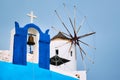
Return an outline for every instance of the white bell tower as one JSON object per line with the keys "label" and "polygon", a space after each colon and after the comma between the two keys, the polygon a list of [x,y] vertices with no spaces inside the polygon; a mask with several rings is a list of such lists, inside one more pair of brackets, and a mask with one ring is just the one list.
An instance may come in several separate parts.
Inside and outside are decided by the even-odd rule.
{"label": "white bell tower", "polygon": [[[39,51],[38,50],[39,46],[38,41],[39,43],[39,38],[40,36],[37,30],[33,28],[29,28],[28,30],[28,39],[30,35],[29,34],[33,34],[33,36],[32,36],[34,40],[35,44],[36,45],[31,46],[31,49],[33,53],[31,55],[30,52],[30,46],[26,44],[27,48],[27,61],[29,62],[38,63],[38,55],[39,57],[38,53]],[[11,32],[10,45],[10,53],[13,54],[13,49],[14,39],[15,29],[12,29]],[[33,23],[33,19],[37,17],[33,14],[33,11],[31,11],[30,14],[26,14],[30,17],[30,23]],[[10,60],[12,63],[12,58]]]}

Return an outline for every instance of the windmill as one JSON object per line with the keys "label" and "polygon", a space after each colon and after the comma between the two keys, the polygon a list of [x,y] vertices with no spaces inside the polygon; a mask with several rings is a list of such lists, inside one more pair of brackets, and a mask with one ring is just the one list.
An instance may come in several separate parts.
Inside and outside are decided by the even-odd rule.
{"label": "windmill", "polygon": [[[73,35],[71,32],[68,28],[63,21],[61,17],[58,13],[56,9],[55,12],[58,18],[67,32],[67,33],[60,31],[60,32],[68,37],[69,37],[70,41],[69,41],[64,44],[60,46],[62,46],[69,43],[71,44],[69,48],[69,52],[74,44],[75,48],[76,51],[77,47],[78,47],[81,57],[82,61],[84,61],[84,57],[86,56],[89,60],[90,62],[94,63],[91,58],[90,58],[86,52],[81,46],[81,44],[83,44],[87,46],[88,47],[92,47],[90,48],[96,49],[94,47],[83,41],[81,39],[92,35],[96,33],[97,32],[91,32],[81,35],[78,34],[82,26],[86,19],[86,17],[85,15],[81,23],[78,27],[77,29],[76,22],[76,14],[75,16],[76,12],[76,6],[74,6],[74,20],[71,19],[67,11],[65,4],[63,4],[66,12],[67,12],[67,16],[69,20],[71,26],[73,30]],[[52,27],[52,28],[56,29],[53,27]]]}

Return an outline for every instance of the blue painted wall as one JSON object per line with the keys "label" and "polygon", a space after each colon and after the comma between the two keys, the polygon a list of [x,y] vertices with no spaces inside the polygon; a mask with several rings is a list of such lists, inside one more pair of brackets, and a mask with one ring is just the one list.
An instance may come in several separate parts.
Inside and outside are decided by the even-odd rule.
{"label": "blue painted wall", "polygon": [[49,70],[38,67],[38,65],[36,64],[31,63],[27,63],[27,64],[26,66],[20,65],[16,65],[11,63],[1,62],[0,60],[0,80],[78,80],[75,78],[67,76],[54,72],[53,72]]}
{"label": "blue painted wall", "polygon": [[49,60],[50,56],[49,58],[50,54],[50,45],[49,47],[50,43],[50,37],[48,33],[50,31],[48,30],[47,29],[45,33],[43,33],[39,27],[34,24],[31,23],[24,26],[25,27],[20,27],[18,23],[16,21],[15,23],[15,32],[14,39],[13,54],[13,64],[27,65],[27,58],[26,60],[27,56],[27,38],[28,30],[29,28],[33,28],[37,30],[38,31],[40,35],[39,42],[39,67],[47,69],[49,69],[50,64]]}

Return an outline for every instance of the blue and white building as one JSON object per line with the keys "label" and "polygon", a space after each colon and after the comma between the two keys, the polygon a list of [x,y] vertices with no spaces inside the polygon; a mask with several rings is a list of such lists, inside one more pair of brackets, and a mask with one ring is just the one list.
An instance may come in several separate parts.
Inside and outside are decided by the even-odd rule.
{"label": "blue and white building", "polygon": [[[0,50],[0,66],[1,66],[0,70],[1,74],[0,76],[0,80],[41,80],[82,80],[86,80],[86,72],[85,70],[81,71],[77,71],[77,61],[76,57],[75,46],[72,46],[71,50],[69,50],[71,43],[69,43],[69,38],[68,38],[60,32],[51,39],[50,40],[49,30],[46,30],[46,32],[42,32],[42,30],[38,26],[33,23],[33,18],[35,17],[34,15],[31,19],[31,23],[29,24],[27,24],[23,27],[20,26],[18,22],[15,22],[15,28],[11,30],[10,46],[10,50]],[[27,43],[29,35],[26,34],[33,34],[36,36],[33,36],[35,44],[30,49],[29,46]],[[32,55],[30,52],[32,49]]]}

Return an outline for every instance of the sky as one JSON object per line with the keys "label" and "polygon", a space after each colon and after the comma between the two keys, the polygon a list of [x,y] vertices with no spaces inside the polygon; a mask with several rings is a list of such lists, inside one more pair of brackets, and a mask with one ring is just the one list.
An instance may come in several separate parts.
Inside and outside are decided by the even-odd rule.
{"label": "sky", "polygon": [[[119,47],[120,43],[120,35],[119,37],[120,31],[120,9],[119,11],[120,4],[119,6],[120,2],[119,0],[0,0],[0,50],[7,50],[9,49],[10,41],[10,31],[15,27],[15,23],[13,22],[17,21],[20,25],[22,27],[27,24],[30,23],[30,19],[26,14],[30,13],[32,10],[37,17],[38,18],[34,19],[34,24],[38,25],[44,33],[46,29],[50,29],[50,33],[49,33],[51,37],[57,32],[52,29],[51,26],[53,26],[58,29],[64,32],[65,30],[60,21],[56,15],[54,11],[55,10],[59,11],[57,12],[63,17],[61,17],[64,21],[65,23],[69,25],[70,24],[66,19],[68,19],[65,14],[66,14],[63,5],[63,3],[65,3],[69,13],[70,17],[74,18],[73,17],[74,13],[73,10],[74,10],[73,6],[76,5],[77,8],[76,13],[77,13],[78,10],[78,14],[76,14],[76,21],[77,25],[81,24],[80,23],[80,19],[84,18],[83,17],[83,16],[87,16],[87,20],[84,22],[87,22],[85,27],[84,28],[84,24],[82,28],[81,27],[81,32],[92,30],[96,32],[93,40],[88,38],[87,37],[86,41],[92,40],[89,42],[93,42],[96,48],[95,52],[95,57],[94,62],[96,62],[92,65],[86,65],[90,68],[89,69],[87,73],[87,80],[120,80],[120,61],[119,55],[120,57],[120,51]],[[71,30],[70,26],[69,26],[69,30]],[[80,68],[80,66],[77,67]],[[86,26],[88,25],[89,27]]]}

